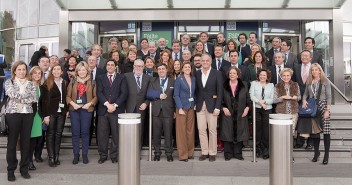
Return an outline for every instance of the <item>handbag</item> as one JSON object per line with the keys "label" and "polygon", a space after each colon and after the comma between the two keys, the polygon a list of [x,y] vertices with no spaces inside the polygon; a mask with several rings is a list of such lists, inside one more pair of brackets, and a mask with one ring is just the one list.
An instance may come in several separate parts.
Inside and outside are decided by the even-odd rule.
{"label": "handbag", "polygon": [[319,86],[317,99],[313,98],[309,98],[307,101],[307,107],[304,109],[302,106],[302,104],[299,105],[299,111],[298,113],[300,117],[311,118],[315,117],[317,115],[318,109],[318,102],[320,98],[322,84],[320,83],[319,82]]}
{"label": "handbag", "polygon": [[6,114],[6,107],[9,97],[7,96],[5,96],[3,100],[0,104],[0,111],[1,109],[0,114],[0,136],[7,136],[8,134],[8,128],[5,116]]}

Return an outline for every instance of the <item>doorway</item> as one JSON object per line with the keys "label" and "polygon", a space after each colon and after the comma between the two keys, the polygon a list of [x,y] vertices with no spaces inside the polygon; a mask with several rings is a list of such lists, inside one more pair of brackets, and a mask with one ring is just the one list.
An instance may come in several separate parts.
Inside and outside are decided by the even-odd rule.
{"label": "doorway", "polygon": [[119,41],[118,50],[121,50],[122,48],[121,44],[123,39],[127,39],[129,42],[130,43],[135,43],[136,45],[136,34],[132,33],[134,34],[113,34],[99,35],[99,43],[102,47],[102,53],[107,53],[109,50],[109,40],[114,37],[116,37]]}
{"label": "doorway", "polygon": [[302,47],[300,43],[301,39],[301,34],[289,34],[271,33],[263,33],[262,38],[262,48],[263,46],[266,52],[272,48],[272,44],[271,43],[273,39],[273,38],[278,37],[282,39],[280,40],[286,40],[291,41],[292,45],[291,49],[290,50],[297,55],[302,49]]}

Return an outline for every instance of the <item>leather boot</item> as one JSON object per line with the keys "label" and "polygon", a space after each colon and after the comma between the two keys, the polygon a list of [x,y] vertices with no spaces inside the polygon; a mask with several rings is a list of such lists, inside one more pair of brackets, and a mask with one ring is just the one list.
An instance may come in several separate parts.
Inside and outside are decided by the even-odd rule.
{"label": "leather boot", "polygon": [[56,165],[60,165],[59,156],[59,154],[56,154],[54,158],[54,161]]}
{"label": "leather boot", "polygon": [[76,165],[77,163],[78,165],[79,159],[79,154],[76,155],[75,153],[74,158],[72,162],[72,164]]}
{"label": "leather boot", "polygon": [[54,157],[53,156],[49,156],[48,161],[49,166],[52,167],[56,167],[55,160],[54,162]]}

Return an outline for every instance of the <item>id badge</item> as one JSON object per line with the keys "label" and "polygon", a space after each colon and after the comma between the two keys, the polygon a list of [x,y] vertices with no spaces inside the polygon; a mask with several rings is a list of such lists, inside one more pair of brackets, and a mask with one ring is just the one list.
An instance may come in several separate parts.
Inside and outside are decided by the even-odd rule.
{"label": "id badge", "polygon": [[190,99],[189,97],[189,102],[193,102],[194,100],[194,98],[192,96]]}
{"label": "id badge", "polygon": [[82,99],[78,99],[77,101],[76,99],[77,104],[82,104]]}
{"label": "id badge", "polygon": [[59,102],[59,107],[62,108],[64,108],[64,104],[60,103]]}

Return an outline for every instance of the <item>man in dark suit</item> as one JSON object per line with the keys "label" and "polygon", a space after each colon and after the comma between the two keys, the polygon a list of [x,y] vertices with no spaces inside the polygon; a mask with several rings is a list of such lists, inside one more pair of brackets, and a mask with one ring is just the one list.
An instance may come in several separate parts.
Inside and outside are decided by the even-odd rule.
{"label": "man in dark suit", "polygon": [[102,57],[108,60],[110,57],[110,52],[112,51],[116,51],[118,50],[119,40],[115,37],[111,37],[113,38],[110,38],[108,42],[109,42],[109,50],[101,56],[104,56]]}
{"label": "man in dark suit", "polygon": [[47,46],[41,46],[39,50],[34,52],[31,58],[31,60],[29,64],[29,66],[33,67],[34,66],[38,66],[39,59],[44,56],[48,56],[48,50]]}
{"label": "man in dark suit", "polygon": [[280,73],[285,67],[284,62],[284,54],[280,52],[278,52],[274,54],[274,58],[275,64],[271,66],[268,67],[268,68],[271,73],[271,83],[273,83],[275,85],[281,81],[282,81]]}
{"label": "man in dark suit", "polygon": [[222,67],[230,66],[230,62],[226,60],[225,61],[222,57],[223,53],[223,47],[221,46],[216,46],[214,50],[214,53],[215,57],[212,61],[211,67],[216,70],[220,71]]}
{"label": "man in dark suit", "polygon": [[193,49],[190,45],[190,36],[186,34],[184,35],[183,35],[181,39],[182,45],[181,50],[182,52],[187,50],[191,52],[189,53],[193,53]]}
{"label": "man in dark suit", "polygon": [[289,68],[293,69],[294,66],[299,64],[298,63],[297,56],[293,53],[290,51],[292,44],[289,40],[282,40],[281,45],[281,51],[284,55],[285,56],[284,61],[285,66]]}
{"label": "man in dark suit", "polygon": [[[294,67],[294,73],[293,80],[298,83],[302,98],[306,87],[306,82],[309,75],[310,66],[311,66],[312,55],[310,51],[308,50],[304,50],[300,53],[299,57],[300,56],[302,63]],[[299,133],[297,133],[297,137],[296,144],[294,147],[295,148],[300,148],[304,146],[305,140],[303,137],[299,136]],[[308,138],[307,140],[307,144],[306,149],[312,149],[313,142],[311,138]]]}
{"label": "man in dark suit", "polygon": [[149,50],[148,54],[143,56],[142,60],[144,61],[147,56],[149,56],[154,59],[155,63],[157,63],[158,62],[160,57],[160,53],[158,51],[157,53],[156,43],[154,42],[150,42],[149,45]]}
{"label": "man in dark suit", "polygon": [[209,36],[207,32],[201,32],[199,35],[199,40],[203,42],[204,46],[206,52],[212,56],[212,58],[215,58],[214,51],[214,44],[210,43],[208,43]]}
{"label": "man in dark suit", "polygon": [[172,53],[172,59],[175,60],[180,60],[181,62],[183,61],[182,56],[181,44],[176,38],[174,41],[173,39],[172,46],[172,50],[171,55]]}
{"label": "man in dark suit", "polygon": [[219,46],[223,47],[224,52],[225,51],[226,45],[226,41],[225,34],[223,33],[218,33],[217,36],[217,46]]}
{"label": "man in dark suit", "polygon": [[271,43],[272,43],[272,47],[269,51],[268,50],[265,54],[268,60],[268,63],[267,63],[270,67],[270,65],[274,65],[275,63],[274,58],[274,54],[278,52],[280,52],[281,43],[281,39],[278,37],[274,37]]}
{"label": "man in dark suit", "polygon": [[148,75],[143,73],[144,66],[144,62],[142,60],[138,59],[134,61],[133,72],[126,73],[124,74],[126,78],[128,87],[129,95],[127,99],[126,110],[127,113],[140,113],[141,115],[141,125],[140,129],[141,145],[143,142],[144,134],[149,134],[147,133],[143,133],[144,128],[148,122],[146,122],[145,118],[147,113],[145,110],[149,104],[149,100],[146,97],[147,91],[151,77],[151,76]]}
{"label": "man in dark suit", "polygon": [[[208,54],[203,54],[201,60],[202,58],[202,69],[196,72],[196,85],[197,83],[196,92],[196,103],[197,121],[202,154],[199,158],[200,162],[204,160],[209,156],[209,161],[212,162],[216,160],[217,148],[217,119],[220,112],[223,94],[223,81],[221,72],[211,68],[211,56]],[[207,128],[209,131],[209,139],[208,141]]]}
{"label": "man in dark suit", "polygon": [[[257,33],[255,32],[251,32],[249,35],[249,44],[251,49],[252,47],[252,46],[256,44],[260,45],[260,44],[257,43]],[[261,46],[259,47],[261,47],[261,51],[264,53],[264,48]]]}
{"label": "man in dark suit", "polygon": [[102,69],[105,70],[106,68],[107,59],[103,58],[101,55],[102,50],[101,46],[97,44],[93,44],[91,48],[92,56],[95,56],[97,60],[97,67]]}
{"label": "man in dark suit", "polygon": [[[323,70],[325,69],[324,64],[322,58],[322,54],[320,53],[315,49],[314,50],[315,44],[315,39],[311,37],[306,37],[304,41],[305,49],[311,52],[312,58],[311,63],[317,63],[321,66]],[[299,63],[301,64],[302,62],[301,58],[302,57],[298,56]]]}
{"label": "man in dark suit", "polygon": [[117,63],[113,60],[109,60],[106,65],[107,73],[101,75],[96,78],[97,90],[97,96],[99,101],[98,106],[97,112],[99,121],[98,127],[98,149],[100,157],[98,161],[99,165],[103,163],[107,160],[108,154],[108,147],[110,131],[111,131],[110,158],[112,163],[116,163],[118,159],[118,131],[119,133],[118,124],[118,114],[125,112],[126,101],[128,96],[128,88],[125,76],[121,74],[116,73],[116,69]]}
{"label": "man in dark suit", "polygon": [[235,50],[231,50],[229,53],[230,65],[222,66],[221,71],[223,74],[223,79],[226,79],[227,77],[227,73],[228,69],[232,66],[234,66],[240,69],[241,73],[240,79],[248,83],[249,81],[249,71],[248,67],[244,65],[240,65],[238,64],[239,56],[239,52]]}
{"label": "man in dark suit", "polygon": [[242,59],[242,63],[244,63],[249,60],[250,60],[251,54],[251,50],[250,45],[247,44],[247,35],[244,33],[240,33],[238,36],[238,40],[240,44],[238,45],[238,49],[237,49],[240,53],[241,51]]}
{"label": "man in dark suit", "polygon": [[158,43],[157,54],[158,52],[160,56],[160,53],[164,51],[166,49],[168,49],[170,51],[172,50],[166,46],[166,42],[165,38],[159,38]]}
{"label": "man in dark suit", "polygon": [[158,76],[160,77],[153,77],[150,81],[147,93],[147,98],[152,101],[153,130],[153,142],[155,153],[154,161],[160,161],[161,149],[160,151],[161,143],[161,136],[164,132],[165,144],[165,148],[164,148],[168,163],[173,161],[172,153],[173,153],[172,139],[173,119],[175,112],[175,106],[173,98],[174,85],[175,79],[167,77],[167,66],[162,63],[157,64]]}
{"label": "man in dark suit", "polygon": [[[96,81],[97,77],[105,73],[106,73],[106,71],[100,68],[97,68],[97,58],[94,56],[90,56],[87,58],[87,62],[90,70],[90,78],[95,81],[95,85],[96,83]],[[89,145],[91,145],[91,143],[92,137],[94,132],[95,134],[96,140],[96,144],[98,144],[98,139],[97,134],[98,136],[97,130],[98,118],[93,116],[97,114],[96,113],[97,107],[96,107],[93,114],[90,127],[90,138]]]}

